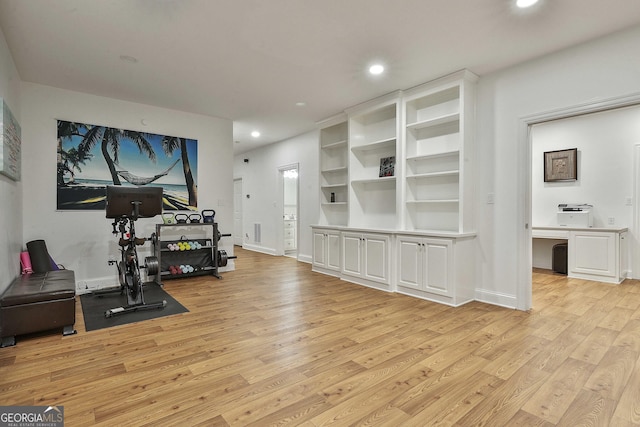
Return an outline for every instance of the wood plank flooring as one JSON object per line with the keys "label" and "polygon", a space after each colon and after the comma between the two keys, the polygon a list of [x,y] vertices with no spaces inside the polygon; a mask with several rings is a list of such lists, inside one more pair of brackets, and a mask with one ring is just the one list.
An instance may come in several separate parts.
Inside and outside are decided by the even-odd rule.
{"label": "wood plank flooring", "polygon": [[205,277],[166,281],[165,289],[189,309],[189,313],[85,333],[79,298],[77,304],[77,335],[41,334],[18,338],[17,346],[0,350],[0,405],[64,405],[67,426],[271,426],[377,425],[382,426],[640,426],[640,282],[629,280],[620,285],[574,280],[545,271],[534,271],[534,310],[523,312],[477,303],[453,308],[409,297],[381,292],[311,272],[310,265],[290,259],[236,249],[238,270],[224,274],[223,280]]}

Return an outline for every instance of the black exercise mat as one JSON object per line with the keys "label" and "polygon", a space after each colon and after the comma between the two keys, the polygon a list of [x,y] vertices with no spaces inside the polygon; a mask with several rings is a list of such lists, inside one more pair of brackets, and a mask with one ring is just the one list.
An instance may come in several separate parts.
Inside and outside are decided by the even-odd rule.
{"label": "black exercise mat", "polygon": [[105,311],[112,308],[121,307],[126,303],[126,297],[118,292],[100,295],[88,294],[84,294],[80,296],[86,332],[121,325],[187,312],[189,311],[157,284],[153,283],[147,284],[143,287],[145,303],[150,303],[166,301],[167,305],[161,309],[143,310],[127,313],[118,314],[106,319],[105,315]]}

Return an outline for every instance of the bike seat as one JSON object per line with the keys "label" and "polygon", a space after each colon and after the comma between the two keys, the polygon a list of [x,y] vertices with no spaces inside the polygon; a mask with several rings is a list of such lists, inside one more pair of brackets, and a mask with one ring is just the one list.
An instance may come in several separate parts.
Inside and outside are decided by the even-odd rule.
{"label": "bike seat", "polygon": [[[118,243],[120,247],[124,247],[128,246],[131,242],[131,239],[128,239],[120,238]],[[139,246],[144,244],[147,240],[144,238],[136,238],[132,240],[134,244]]]}

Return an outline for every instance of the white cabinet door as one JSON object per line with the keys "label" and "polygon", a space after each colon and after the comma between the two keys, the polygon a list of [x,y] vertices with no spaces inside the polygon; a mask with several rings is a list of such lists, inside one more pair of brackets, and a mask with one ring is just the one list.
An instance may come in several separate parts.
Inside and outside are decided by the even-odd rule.
{"label": "white cabinet door", "polygon": [[340,263],[340,232],[330,232],[328,231],[325,237],[325,245],[327,250],[326,257],[326,267],[331,270],[340,271],[341,264]]}
{"label": "white cabinet door", "polygon": [[373,235],[367,234],[363,236],[364,254],[364,278],[383,283],[390,283],[389,270],[389,237],[385,235]]}
{"label": "white cabinet door", "polygon": [[313,267],[339,272],[341,270],[340,243],[340,232],[335,230],[319,229],[313,229]]}
{"label": "white cabinet door", "polygon": [[397,246],[398,266],[398,286],[445,296],[453,296],[453,287],[452,283],[453,273],[452,269],[453,251],[453,241],[449,239],[423,238],[408,236],[398,236]]}
{"label": "white cabinet door", "polygon": [[447,296],[452,296],[451,274],[452,248],[452,241],[444,239],[424,239],[424,250],[426,263],[425,264],[424,290],[429,292]]}
{"label": "white cabinet door", "polygon": [[570,273],[584,274],[609,277],[614,278],[618,276],[618,252],[617,233],[608,232],[572,231],[570,234],[570,239],[569,246],[570,250],[569,259],[569,267]]}
{"label": "white cabinet door", "polygon": [[386,284],[390,284],[389,269],[389,236],[380,234],[372,234],[350,233],[346,232],[342,234],[342,249],[343,259],[342,270],[343,274],[353,276],[359,278]]}
{"label": "white cabinet door", "polygon": [[313,230],[313,265],[319,267],[326,267],[327,265],[325,243],[326,239],[323,230]]}
{"label": "white cabinet door", "polygon": [[422,248],[422,239],[413,237],[403,236],[399,236],[397,242],[398,270],[398,286],[407,287],[417,289],[421,289],[423,281],[423,277],[424,261],[423,263],[424,254]]}
{"label": "white cabinet door", "polygon": [[344,274],[360,277],[363,271],[362,264],[363,260],[362,251],[362,234],[348,233],[344,232],[342,239],[343,246],[342,249],[343,257],[342,270]]}

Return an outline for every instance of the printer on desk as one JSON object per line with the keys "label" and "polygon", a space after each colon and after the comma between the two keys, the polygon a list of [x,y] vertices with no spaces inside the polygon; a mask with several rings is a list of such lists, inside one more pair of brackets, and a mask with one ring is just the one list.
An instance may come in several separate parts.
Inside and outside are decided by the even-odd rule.
{"label": "printer on desk", "polygon": [[572,227],[583,227],[587,228],[593,226],[592,210],[593,206],[588,204],[559,204],[558,207],[557,217],[558,225]]}

